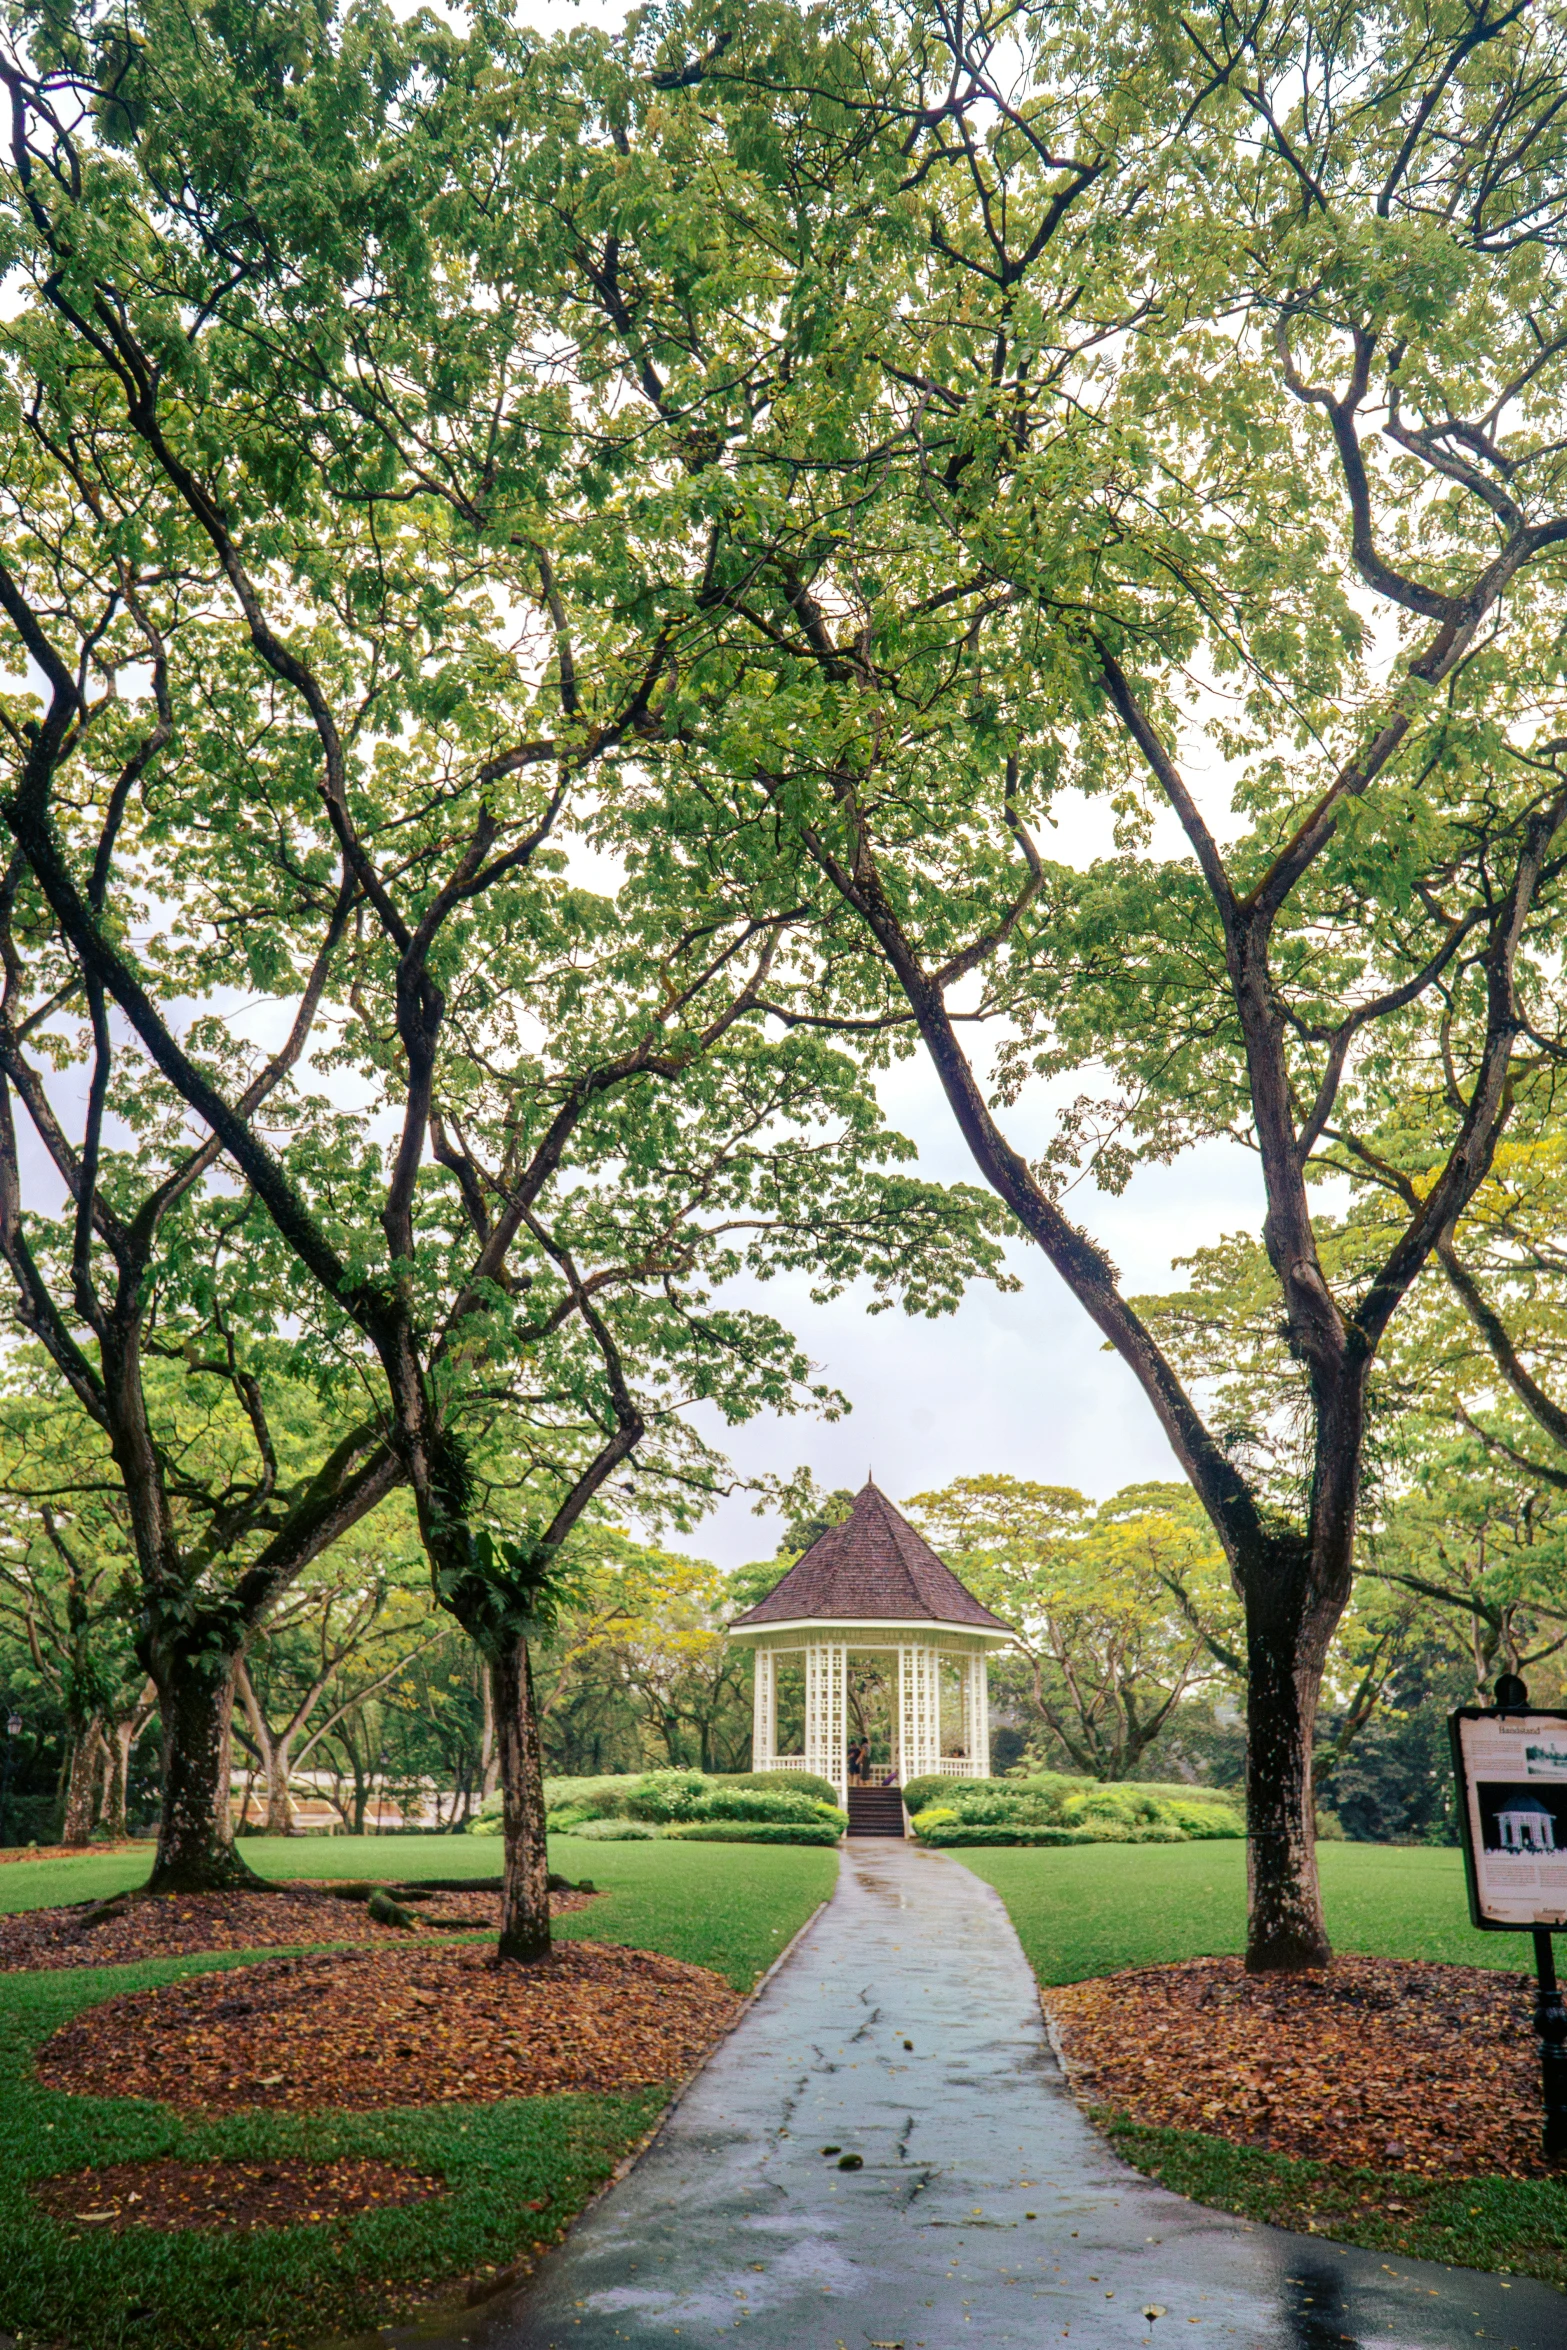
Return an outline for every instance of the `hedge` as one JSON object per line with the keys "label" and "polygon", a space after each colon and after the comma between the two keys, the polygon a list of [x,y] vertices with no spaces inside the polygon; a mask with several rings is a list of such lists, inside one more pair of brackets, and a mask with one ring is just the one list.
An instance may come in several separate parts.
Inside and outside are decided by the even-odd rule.
{"label": "hedge", "polygon": [[837,1845],[843,1828],[826,1821],[794,1824],[740,1821],[696,1821],[674,1823],[663,1830],[664,1835],[672,1839],[755,1843]]}
{"label": "hedge", "polygon": [[970,1825],[955,1819],[925,1824],[917,1815],[914,1824],[920,1842],[935,1847],[994,1845],[1042,1845],[1059,1846],[1097,1843],[1109,1840],[1096,1831],[1072,1828],[1002,1824]]}
{"label": "hedge", "polygon": [[[1064,1804],[1071,1799],[1088,1797],[1127,1798],[1134,1802],[1149,1800],[1160,1805],[1211,1809],[1234,1819],[1235,1790],[1180,1783],[1106,1782],[1068,1774],[1038,1773],[1030,1776],[983,1780],[968,1780],[930,1773],[912,1779],[903,1790],[905,1804],[912,1815],[935,1804],[954,1802],[966,1796],[1005,1799],[1032,1798],[1047,1805]],[[1193,1834],[1216,1832],[1193,1828]]]}

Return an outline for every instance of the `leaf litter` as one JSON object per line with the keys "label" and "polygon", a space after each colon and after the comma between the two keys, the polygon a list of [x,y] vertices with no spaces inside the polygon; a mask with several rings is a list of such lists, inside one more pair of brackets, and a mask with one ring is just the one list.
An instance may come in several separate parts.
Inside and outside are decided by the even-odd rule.
{"label": "leaf litter", "polygon": [[1044,1996],[1074,2090],[1087,2102],[1111,2107],[1137,2124],[1197,2131],[1255,2149],[1346,2168],[1392,2169],[1434,2180],[1501,2173],[1516,2178],[1555,2175],[1540,2153],[1539,2052],[1532,2026],[1533,1980],[1499,1970],[1344,1956],[1320,1971],[1248,1976],[1238,1958],[1206,1958],[1050,1988]]}
{"label": "leaf litter", "polygon": [[450,2192],[445,2179],[369,2158],[318,2162],[289,2157],[252,2161],[197,2161],[170,2157],[124,2162],[43,2180],[31,2189],[34,2203],[49,2215],[83,2230],[117,2235],[137,2228],[169,2233],[203,2229],[252,2230],[325,2222],[431,2199]]}
{"label": "leaf litter", "polygon": [[725,1981],[708,1970],[654,1954],[596,1942],[566,1942],[534,1964],[498,1963],[486,1949],[402,1937],[395,1948],[349,1949],[260,1962],[100,2002],[66,2023],[40,2050],[36,2070],[43,2085],[72,2094],[152,2098],[183,2110],[370,2110],[447,2103],[480,2103],[563,2092],[608,2092],[673,2083],[685,2077],[734,2020],[741,2002]]}
{"label": "leaf litter", "polygon": [[[368,1897],[373,1888],[361,1882],[332,1886],[297,1881],[259,1889],[189,1894],[142,1895],[14,1913],[0,1918],[0,1972],[125,1964],[153,1957],[326,1942],[407,1942],[410,1929],[381,1924],[369,1914]],[[395,1887],[399,1902],[412,1902],[413,1932],[432,1934],[441,1930],[496,1931],[500,1920],[500,1894],[486,1887],[429,1893],[419,1886]],[[589,1892],[570,1891],[551,1894],[552,1917],[581,1910],[595,1897]]]}

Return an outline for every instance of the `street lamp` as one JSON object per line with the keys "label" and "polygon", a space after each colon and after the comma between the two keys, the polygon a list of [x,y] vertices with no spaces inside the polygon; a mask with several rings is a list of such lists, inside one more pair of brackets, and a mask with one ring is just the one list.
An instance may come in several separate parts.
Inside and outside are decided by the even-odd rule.
{"label": "street lamp", "polygon": [[15,1742],[24,1727],[21,1715],[13,1710],[6,1719],[6,1743],[3,1772],[0,1776],[0,1845],[4,1845],[6,1824],[15,1754]]}

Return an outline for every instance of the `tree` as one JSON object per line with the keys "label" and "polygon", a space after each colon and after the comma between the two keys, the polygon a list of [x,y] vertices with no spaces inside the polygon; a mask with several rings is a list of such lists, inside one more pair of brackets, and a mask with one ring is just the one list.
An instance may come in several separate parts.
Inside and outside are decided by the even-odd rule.
{"label": "tree", "polygon": [[105,1485],[102,1456],[83,1465],[76,1417],[35,1392],[10,1395],[0,1405],[0,1493],[4,1499],[7,1547],[0,1559],[0,1615],[29,1653],[40,1682],[59,1705],[66,1729],[67,1755],[61,1838],[66,1845],[86,1845],[97,1825],[113,1837],[125,1833],[126,1788],[131,1752],[152,1716],[153,1694],[133,1648],[133,1581],[124,1524]]}
{"label": "tree", "polygon": [[[678,672],[678,621],[635,593],[602,488],[624,464],[598,437],[599,410],[558,374],[555,289],[538,270],[539,205],[511,205],[514,184],[570,166],[576,118],[525,40],[486,20],[467,44],[422,17],[229,25],[151,3],[128,39],[118,10],[30,23],[0,69],[13,103],[8,225],[26,292],[8,331],[15,518],[0,602],[41,686],[18,700],[5,817],[17,846],[14,887],[59,958],[62,999],[89,1007],[102,1100],[117,1020],[192,1129],[176,1193],[222,1162],[307,1290],[310,1345],[371,1393],[375,1439],[352,1477],[410,1487],[436,1596],[480,1646],[490,1672],[507,1830],[501,1953],[527,1959],[548,1947],[548,1903],[530,1638],[547,1627],[560,1548],[618,1470],[698,1507],[711,1475],[680,1414],[709,1398],[733,1418],[798,1399],[809,1370],[777,1323],[712,1301],[729,1274],[810,1263],[826,1290],[865,1270],[887,1296],[938,1311],[996,1252],[984,1202],[883,1171],[899,1149],[849,1060],[810,1035],[764,1038],[759,1002],[788,917],[698,873],[629,885],[613,908],[570,884],[552,842],[589,825],[596,774],[642,737]],[[298,1001],[287,1049],[249,1080],[209,1024],[183,1035],[174,1004],[252,977]],[[229,1678],[241,1631],[208,1614],[202,1865],[210,1867]],[[388,1148],[301,1081],[324,1003],[340,1028],[330,1056],[390,1112]],[[528,1469],[505,1514],[480,1506],[475,1431],[512,1414]],[[126,1455],[144,1583],[168,1579],[149,1471]],[[85,1153],[66,1153],[84,1250],[105,1228],[94,1126]],[[141,878],[153,864],[179,954],[134,945]],[[471,159],[494,152],[506,168],[480,189]],[[652,505],[667,514],[671,477],[654,470]],[[705,559],[686,547],[691,604]]]}
{"label": "tree", "polygon": [[[605,117],[601,153],[638,158],[637,203],[614,215],[618,278],[639,292],[628,321],[582,269],[572,298],[619,347],[625,406],[656,431],[664,392],[638,371],[639,341],[677,296],[655,234],[643,233],[649,147],[723,122],[775,262],[776,304],[752,337],[774,389],[770,466],[738,435],[729,445],[709,593],[732,623],[687,675],[669,756],[648,745],[648,823],[717,857],[819,911],[768,980],[779,1018],[833,1024],[884,1051],[917,1034],[982,1175],[1137,1378],[1222,1544],[1246,1614],[1251,1968],[1317,1966],[1329,1953],[1315,1871],[1310,1757],[1323,1671],[1351,1587],[1373,1365],[1408,1295],[1483,1183],[1511,1109],[1520,1038],[1548,1032],[1567,787],[1555,710],[1567,500],[1561,422],[1567,329],[1559,262],[1567,32],[1507,8],[1234,10],[1220,1],[1166,31],[1110,13],[881,18],[887,42],[767,18],[713,56],[690,18],[685,64]],[[1109,1182],[1217,1133],[1256,1152],[1273,1308],[1302,1381],[1301,1472],[1282,1507],[1249,1478],[1061,1195],[1075,1168]],[[1324,1261],[1310,1177],[1346,1131],[1376,1129],[1411,1054],[1436,1067],[1453,1069],[1429,1169],[1362,1281],[1337,1288]],[[1118,850],[1087,873],[1048,864],[1029,826],[1071,785],[1112,798]],[[1112,1092],[1080,1099],[1041,1160],[1008,1139],[1004,1111],[1031,1085],[1093,1066]],[[1006,1022],[993,1083],[966,1040],[983,1017]],[[1180,828],[1178,852],[1157,850],[1156,817]]]}
{"label": "tree", "polygon": [[340,1543],[251,1636],[236,1669],[236,1693],[242,1710],[237,1733],[260,1766],[265,1788],[265,1830],[270,1835],[287,1835],[292,1824],[291,1775],[310,1766],[312,1754],[346,1714],[405,1674],[419,1654],[441,1636],[427,1593],[410,1582],[405,1541],[390,1541],[384,1525],[370,1557],[350,1537]]}
{"label": "tree", "polygon": [[1179,1486],[1132,1486],[1097,1507],[1076,1491],[995,1475],[959,1479],[940,1491],[915,1495],[906,1506],[914,1523],[978,1597],[1008,1623],[1028,1671],[1028,1710],[1077,1771],[1107,1781],[1136,1776],[1142,1759],[1193,1692],[1238,1665],[1222,1556],[1190,1492]]}
{"label": "tree", "polygon": [[1389,1505],[1369,1544],[1366,1575],[1425,1604],[1427,1622],[1435,1611],[1447,1615],[1468,1656],[1474,1703],[1486,1704],[1497,1672],[1526,1673],[1567,1648],[1567,1523],[1559,1493],[1492,1457],[1485,1444],[1465,1435],[1454,1442],[1428,1442],[1408,1488]]}

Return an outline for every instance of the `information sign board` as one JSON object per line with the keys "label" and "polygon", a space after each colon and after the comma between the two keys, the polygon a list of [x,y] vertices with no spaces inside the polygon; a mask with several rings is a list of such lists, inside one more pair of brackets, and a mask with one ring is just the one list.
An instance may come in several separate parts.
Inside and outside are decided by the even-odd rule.
{"label": "information sign board", "polygon": [[1524,1930],[1567,1926],[1567,1711],[1463,1708],[1449,1717],[1472,1922],[1482,1930]]}

